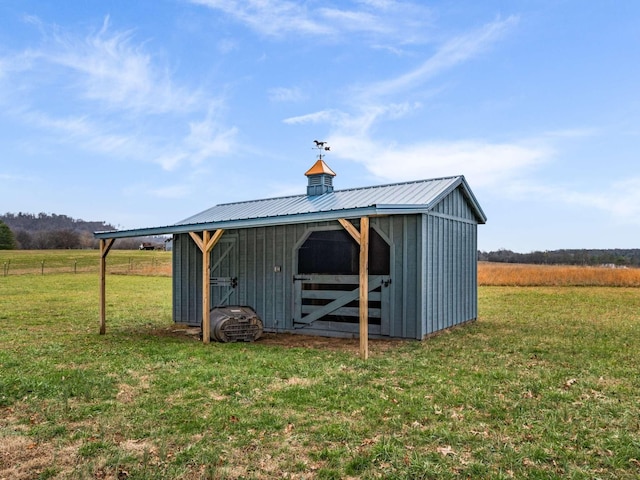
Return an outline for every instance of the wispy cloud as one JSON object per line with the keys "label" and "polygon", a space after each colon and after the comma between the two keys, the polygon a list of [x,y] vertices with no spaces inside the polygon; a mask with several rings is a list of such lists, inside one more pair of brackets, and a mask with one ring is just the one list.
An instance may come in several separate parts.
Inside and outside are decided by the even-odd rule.
{"label": "wispy cloud", "polygon": [[168,67],[156,65],[151,54],[145,51],[142,44],[135,44],[133,40],[134,36],[132,31],[112,32],[108,16],[98,32],[83,38],[74,37],[56,28],[53,32],[53,41],[37,53],[41,60],[66,69],[68,74],[74,77],[73,85],[80,88],[80,93],[84,98],[102,102],[112,108],[131,110],[148,113],[159,113],[192,110],[202,98],[200,92],[176,86],[171,79]]}
{"label": "wispy cloud", "polygon": [[196,121],[189,124],[190,131],[184,142],[185,145],[190,151],[191,164],[197,164],[208,158],[222,154],[229,153],[232,147],[234,138],[237,133],[237,128],[233,127],[229,128],[223,128],[212,117],[208,117],[200,121]]}
{"label": "wispy cloud", "polygon": [[351,93],[346,105],[353,113],[337,110],[325,110],[284,119],[286,124],[328,123],[332,132],[326,138],[332,146],[333,155],[363,164],[370,173],[381,179],[393,181],[459,174],[463,173],[471,178],[475,185],[491,185],[517,176],[528,169],[548,159],[552,153],[552,149],[542,141],[533,142],[529,141],[499,142],[481,139],[464,139],[444,141],[426,140],[397,144],[392,140],[384,138],[385,134],[375,135],[371,132],[381,132],[380,124],[405,118],[423,107],[421,102],[405,100],[412,97],[412,92],[419,88],[424,89],[438,75],[476,57],[504,36],[519,21],[516,17],[496,20],[480,28],[447,40],[431,55],[414,69],[390,79],[348,89]]}
{"label": "wispy cloud", "polygon": [[519,21],[516,16],[511,16],[504,20],[497,20],[488,24],[477,30],[458,36],[447,41],[437,49],[436,53],[428,58],[416,68],[397,77],[364,86],[360,90],[360,97],[370,98],[405,93],[409,90],[422,85],[437,75],[451,68],[476,56],[498,40]]}
{"label": "wispy cloud", "polygon": [[289,34],[320,37],[328,41],[339,41],[343,34],[364,34],[376,38],[380,37],[402,44],[413,43],[426,37],[425,27],[430,21],[432,15],[427,8],[417,3],[394,1],[359,1],[351,2],[351,8],[319,7],[314,8],[313,4],[283,0],[189,0],[194,4],[201,5],[225,13],[261,35],[276,37],[283,37]]}
{"label": "wispy cloud", "polygon": [[544,185],[539,182],[528,182],[516,181],[505,187],[505,192],[512,198],[520,199],[533,198],[552,204],[562,204],[592,211],[597,210],[622,222],[640,225],[640,177],[636,176],[608,184],[604,183],[597,184],[597,188],[590,191],[581,191],[577,185],[566,184]]}
{"label": "wispy cloud", "polygon": [[287,118],[283,120],[284,123],[292,125],[310,123],[336,123],[336,119],[343,119],[345,115],[341,112],[332,110],[324,110],[316,112]]}
{"label": "wispy cloud", "polygon": [[318,35],[331,33],[331,29],[312,16],[304,5],[299,3],[280,0],[191,0],[192,3],[202,5],[212,9],[221,11],[233,17],[256,31],[268,36],[289,33],[298,33]]}
{"label": "wispy cloud", "polygon": [[392,181],[400,181],[418,178],[430,178],[463,174],[469,178],[475,186],[487,186],[494,185],[520,175],[525,171],[547,160],[553,151],[547,146],[542,144],[510,143],[493,143],[485,141],[462,140],[458,141],[421,142],[402,146],[375,140],[369,137],[343,136],[334,134],[327,138],[332,147],[333,155],[363,164],[372,174],[381,179]]}
{"label": "wispy cloud", "polygon": [[[133,32],[112,30],[108,16],[98,31],[85,36],[79,36],[56,27],[48,27],[34,18],[27,19],[44,33],[40,47],[14,53],[10,62],[0,59],[0,66],[8,62],[14,66],[5,73],[2,103],[5,111],[24,124],[42,131],[41,141],[71,144],[91,153],[132,160],[157,163],[166,169],[174,169],[186,161],[195,164],[229,151],[237,129],[224,126],[217,113],[223,109],[223,100],[205,95],[201,89],[177,84],[173,79],[170,68],[146,50],[146,42],[135,42]],[[65,102],[53,102],[38,97],[38,92],[52,89],[64,91]]]}

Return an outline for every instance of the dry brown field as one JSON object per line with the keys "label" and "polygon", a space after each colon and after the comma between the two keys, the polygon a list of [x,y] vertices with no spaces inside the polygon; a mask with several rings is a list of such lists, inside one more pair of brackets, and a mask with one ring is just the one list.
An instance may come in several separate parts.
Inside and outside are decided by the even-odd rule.
{"label": "dry brown field", "polygon": [[588,266],[548,265],[514,264],[489,262],[478,262],[478,283],[482,286],[604,286],[627,287],[640,287],[640,268],[616,268]]}

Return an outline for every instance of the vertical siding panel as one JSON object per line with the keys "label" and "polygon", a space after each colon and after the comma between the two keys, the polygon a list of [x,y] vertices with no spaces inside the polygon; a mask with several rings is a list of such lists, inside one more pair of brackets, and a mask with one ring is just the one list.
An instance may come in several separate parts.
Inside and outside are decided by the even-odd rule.
{"label": "vertical siding panel", "polygon": [[191,289],[193,306],[195,312],[198,326],[202,324],[202,318],[203,314],[202,307],[202,290],[203,286],[202,281],[202,276],[203,264],[202,255],[200,251],[193,241],[189,238],[189,249],[191,256],[191,262],[196,266],[192,270],[194,278],[193,277],[190,284],[195,285],[195,290]]}
{"label": "vertical siding panel", "polygon": [[404,266],[403,261],[404,255],[403,251],[404,247],[403,225],[404,219],[401,217],[394,217],[392,222],[393,224],[393,237],[396,251],[395,258],[395,267],[394,265],[395,277],[392,284],[394,291],[393,295],[394,307],[393,309],[394,313],[393,320],[390,326],[390,335],[397,337],[402,336],[402,322],[405,306],[402,300],[404,286],[403,282],[404,274]]}
{"label": "vertical siding panel", "polygon": [[283,328],[293,328],[293,321],[294,293],[293,295],[294,290],[293,277],[297,271],[297,266],[295,262],[295,256],[294,247],[298,240],[298,230],[299,226],[295,225],[288,226],[289,234],[289,242],[287,247],[286,262],[288,266],[287,274],[284,280],[286,283],[288,294],[288,300],[286,305],[287,311],[284,319]]}
{"label": "vertical siding panel", "polygon": [[446,328],[448,320],[447,321],[449,306],[450,289],[449,282],[450,275],[449,268],[449,254],[448,250],[449,244],[448,219],[441,219],[442,227],[442,244],[441,242],[442,273],[440,278],[440,282],[442,289],[441,308],[442,306],[440,328]]}
{"label": "vertical siding panel", "polygon": [[421,250],[419,246],[421,240],[420,215],[412,215],[408,217],[410,224],[410,235],[407,241],[407,247],[410,253],[408,266],[410,291],[409,304],[407,319],[407,334],[408,338],[418,338],[419,328],[420,330],[421,301],[420,254]]}
{"label": "vertical siding panel", "polygon": [[244,299],[245,305],[249,306],[255,310],[255,281],[253,265],[254,234],[254,229],[245,229],[244,242],[245,244],[243,249],[245,253],[245,280],[246,288],[244,294]]}
{"label": "vertical siding panel", "polygon": [[[455,280],[456,274],[455,269],[454,248],[455,244],[454,233],[454,226],[455,222],[452,220],[447,220],[448,245],[447,246],[449,271],[448,276],[448,283],[450,291],[448,297],[448,312],[447,316],[446,327],[450,327],[453,325],[453,321],[455,314],[455,305],[457,302],[455,287]],[[454,196],[451,200],[452,206],[454,202]]]}
{"label": "vertical siding panel", "polygon": [[267,284],[265,273],[266,241],[266,232],[264,227],[258,228],[258,253],[256,261],[258,268],[257,274],[258,282],[258,291],[259,299],[258,303],[262,312],[263,318],[269,326],[271,325],[268,307],[266,299],[267,293],[266,294]]}
{"label": "vertical siding panel", "polygon": [[420,297],[420,306],[419,310],[420,316],[416,323],[420,326],[416,336],[419,340],[425,336],[427,329],[427,257],[428,253],[427,248],[427,236],[428,238],[427,222],[428,218],[426,214],[424,214],[419,216],[420,224],[420,236],[418,246],[420,254],[419,262],[420,268],[418,276],[419,280],[418,284]]}
{"label": "vertical siding panel", "polygon": [[277,320],[277,308],[276,306],[278,297],[277,294],[277,284],[273,267],[276,263],[277,248],[276,241],[276,233],[277,227],[269,227],[269,232],[268,241],[270,244],[269,253],[266,259],[265,272],[266,277],[269,279],[270,291],[267,296],[267,300],[269,304],[269,309],[271,313],[271,328],[275,327]]}
{"label": "vertical siding panel", "polygon": [[406,337],[407,334],[406,329],[408,311],[407,313],[409,285],[408,270],[408,249],[407,242],[408,232],[407,217],[404,215],[402,225],[403,229],[402,242],[402,286],[403,284],[402,293],[402,318],[400,334],[401,336]]}
{"label": "vertical siding panel", "polygon": [[471,249],[472,257],[468,265],[471,265],[472,271],[473,285],[472,289],[473,309],[473,314],[471,318],[478,318],[478,244],[477,225],[473,225],[474,234],[471,236],[472,244],[473,248]]}
{"label": "vertical siding panel", "polygon": [[476,227],[472,224],[467,224],[466,229],[466,257],[467,279],[466,291],[467,299],[467,310],[465,314],[466,321],[475,317],[473,313],[474,306],[474,301],[473,297],[474,293],[474,284],[478,281],[474,272],[474,266],[473,264],[475,256],[473,253],[473,245],[472,240]]}
{"label": "vertical siding panel", "polygon": [[386,320],[386,328],[382,328],[383,335],[391,335],[394,314],[393,291],[393,283],[395,275],[394,269],[395,265],[394,258],[395,254],[393,240],[393,235],[391,225],[391,217],[375,218],[376,225],[386,236],[390,245],[389,252],[390,256],[389,263],[390,268],[389,275],[392,280],[391,286],[387,287],[389,293],[388,297],[388,317]]}
{"label": "vertical siding panel", "polygon": [[443,218],[438,218],[438,243],[437,250],[438,260],[437,287],[438,291],[437,300],[437,330],[444,328],[444,323],[443,318],[444,314],[443,310],[444,300],[444,284],[445,280],[444,269],[444,234],[445,224]]}
{"label": "vertical siding panel", "polygon": [[460,249],[460,265],[461,275],[460,284],[461,306],[459,317],[460,321],[464,321],[468,317],[469,294],[467,287],[467,283],[469,275],[469,269],[467,255],[467,233],[468,223],[461,223],[459,227],[459,234],[461,246]]}
{"label": "vertical siding panel", "polygon": [[172,316],[174,323],[183,323],[182,306],[181,284],[182,274],[182,259],[183,257],[180,252],[180,241],[178,235],[174,235],[172,243],[172,301]]}
{"label": "vertical siding panel", "polygon": [[431,326],[432,332],[436,331],[438,327],[437,323],[438,319],[437,302],[438,304],[438,242],[439,228],[438,223],[439,219],[436,217],[432,217],[431,222],[432,227],[431,240],[432,244],[431,249],[430,261],[431,277],[430,297],[431,309]]}
{"label": "vertical siding panel", "polygon": [[452,273],[451,283],[452,287],[452,294],[451,313],[449,321],[449,326],[456,324],[458,306],[460,302],[459,292],[457,287],[457,283],[459,279],[460,273],[458,269],[458,258],[457,253],[458,239],[456,235],[458,222],[453,220],[450,221],[451,251]]}
{"label": "vertical siding panel", "polygon": [[461,317],[461,313],[465,299],[464,300],[462,289],[461,287],[464,276],[462,268],[461,258],[463,253],[461,247],[462,242],[461,233],[461,223],[455,220],[454,225],[454,231],[453,235],[455,240],[454,259],[454,278],[455,292],[454,315],[452,324],[458,324]]}
{"label": "vertical siding panel", "polygon": [[[444,327],[445,328],[451,327],[452,312],[454,301],[453,280],[454,274],[453,270],[452,251],[452,221],[448,219],[445,220],[446,230],[446,241],[445,246],[446,256],[445,260],[446,270],[446,282],[445,284],[447,289],[446,298],[447,298],[446,305],[446,311]],[[453,199],[449,197],[449,198],[451,204]]]}
{"label": "vertical siding panel", "polygon": [[466,242],[467,246],[466,249],[467,254],[466,258],[467,274],[467,290],[466,294],[468,298],[467,305],[467,311],[465,317],[467,320],[475,317],[473,313],[474,306],[474,301],[473,297],[474,293],[474,285],[477,281],[474,268],[474,260],[476,256],[473,252],[474,245],[472,241],[476,226],[472,224],[468,224],[466,230]]}
{"label": "vertical siding panel", "polygon": [[262,315],[262,305],[260,305],[259,284],[259,270],[258,266],[259,256],[259,236],[258,238],[259,229],[252,229],[252,246],[251,253],[252,257],[250,263],[253,276],[252,281],[252,300],[254,309]]}
{"label": "vertical siding panel", "polygon": [[280,262],[281,270],[280,274],[281,298],[280,300],[281,304],[281,311],[277,322],[277,326],[280,330],[283,325],[287,310],[287,293],[289,286],[288,276],[287,273],[289,270],[288,262],[289,256],[287,253],[287,248],[289,240],[289,229],[286,225],[281,228],[283,237],[282,236],[282,241],[280,257],[281,258]]}
{"label": "vertical siding panel", "polygon": [[241,287],[239,298],[239,303],[242,305],[250,305],[248,301],[249,290],[251,289],[249,271],[248,264],[249,266],[249,243],[248,238],[249,234],[249,230],[245,229],[238,230],[239,235],[237,248],[239,251],[239,265],[238,280]]}
{"label": "vertical siding panel", "polygon": [[[455,319],[456,304],[459,302],[456,289],[456,277],[458,272],[456,272],[455,245],[456,247],[455,231],[456,221],[452,220],[448,220],[449,243],[450,273],[449,283],[451,290],[449,305],[449,313],[447,323],[447,327],[451,327],[454,323]],[[455,208],[455,197],[452,197],[452,204]]]}

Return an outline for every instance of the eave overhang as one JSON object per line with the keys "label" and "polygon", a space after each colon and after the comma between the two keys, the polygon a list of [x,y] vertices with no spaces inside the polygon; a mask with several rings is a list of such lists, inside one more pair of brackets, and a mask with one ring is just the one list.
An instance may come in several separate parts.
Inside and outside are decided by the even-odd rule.
{"label": "eave overhang", "polygon": [[284,215],[275,217],[267,217],[214,222],[183,224],[126,230],[94,232],[94,236],[99,239],[120,238],[160,235],[178,234],[208,230],[224,229],[224,230],[260,227],[323,221],[336,221],[341,218],[358,218],[364,216],[372,217],[378,216],[429,213],[430,207],[423,205],[394,205],[376,205],[351,209],[345,209],[326,212],[314,212]]}

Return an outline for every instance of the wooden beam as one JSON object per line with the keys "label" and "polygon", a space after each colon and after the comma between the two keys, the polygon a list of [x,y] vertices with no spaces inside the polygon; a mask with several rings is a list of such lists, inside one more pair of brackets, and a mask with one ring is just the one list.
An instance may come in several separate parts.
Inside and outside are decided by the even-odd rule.
{"label": "wooden beam", "polygon": [[369,217],[362,217],[360,221],[360,247],[359,270],[360,296],[359,294],[359,326],[360,348],[360,355],[363,360],[368,359],[368,294],[369,290],[368,285],[368,261],[369,239]]}
{"label": "wooden beam", "polygon": [[354,239],[360,246],[361,240],[361,235],[353,224],[349,221],[341,218],[337,220],[340,222],[340,223]]}
{"label": "wooden beam", "polygon": [[100,239],[100,312],[100,327],[99,331],[100,335],[104,335],[106,332],[106,258],[116,239],[113,238],[108,240]]}
{"label": "wooden beam", "polygon": [[209,242],[209,231],[204,230],[202,236],[202,244],[201,248],[203,257],[202,268],[202,272],[203,276],[202,281],[202,306],[203,310],[202,327],[203,343],[208,344],[210,341],[210,273],[210,254],[205,247]]}
{"label": "wooden beam", "polygon": [[224,232],[224,229],[217,229],[212,236],[208,230],[202,231],[202,238],[195,232],[189,232],[190,237],[192,238],[202,253],[202,311],[202,327],[203,343],[210,343],[210,320],[209,316],[210,308],[210,252],[220,239]]}
{"label": "wooden beam", "polygon": [[191,237],[196,244],[202,253],[203,250],[204,252],[204,247],[203,242],[201,238],[197,233],[193,232],[189,232],[190,237]]}
{"label": "wooden beam", "polygon": [[209,253],[210,252],[220,239],[224,232],[224,230],[223,229],[219,229],[215,231],[213,235],[209,241],[206,245],[206,249]]}

